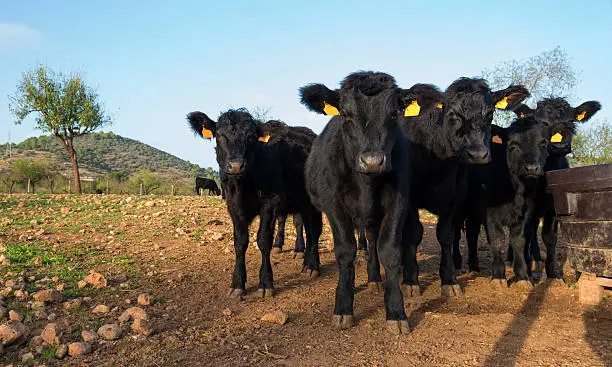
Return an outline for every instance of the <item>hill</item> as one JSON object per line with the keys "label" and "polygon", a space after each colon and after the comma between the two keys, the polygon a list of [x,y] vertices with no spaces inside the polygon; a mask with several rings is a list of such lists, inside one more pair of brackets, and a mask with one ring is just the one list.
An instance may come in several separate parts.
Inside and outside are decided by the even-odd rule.
{"label": "hill", "polygon": [[[76,138],[74,143],[82,172],[87,175],[94,176],[102,175],[112,172],[122,172],[131,175],[143,169],[147,169],[153,172],[164,174],[170,171],[177,171],[182,174],[189,175],[197,171],[198,175],[215,175],[211,169],[205,170],[194,164],[136,140],[120,136],[112,132],[98,132]],[[53,136],[40,136],[26,139],[22,142],[12,146],[12,153],[14,157],[24,156],[42,158],[55,161],[64,170],[70,170],[70,160],[64,149]],[[0,152],[0,157],[4,159],[8,158],[7,151],[5,143]]]}

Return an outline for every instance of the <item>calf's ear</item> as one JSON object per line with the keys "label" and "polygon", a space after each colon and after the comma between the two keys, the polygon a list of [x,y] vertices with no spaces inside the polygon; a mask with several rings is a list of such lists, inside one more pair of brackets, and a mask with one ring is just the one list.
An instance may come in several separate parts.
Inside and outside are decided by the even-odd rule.
{"label": "calf's ear", "polygon": [[601,109],[601,104],[596,101],[588,101],[575,108],[574,109],[574,116],[576,121],[583,122],[588,121],[595,113]]}
{"label": "calf's ear", "polygon": [[193,132],[205,139],[210,139],[216,135],[216,122],[212,120],[205,114],[199,111],[190,112],[187,116],[187,119]]}
{"label": "calf's ear", "polygon": [[311,111],[326,115],[332,116],[339,115],[339,94],[337,90],[331,90],[322,84],[309,84],[299,89],[301,103],[304,105]]}
{"label": "calf's ear", "polygon": [[443,93],[435,86],[427,84],[416,84],[409,89],[400,91],[399,96],[399,106],[404,111],[403,116],[410,117],[419,116],[423,111],[427,111],[433,108],[443,109]]}
{"label": "calf's ear", "polygon": [[257,130],[258,140],[263,143],[274,144],[284,138],[288,133],[289,127],[284,123],[280,121],[275,120],[271,120],[267,122],[262,124],[257,125]]}
{"label": "calf's ear", "polygon": [[532,118],[535,114],[535,110],[530,108],[530,107],[522,103],[519,104],[514,108],[512,110],[518,117],[523,118]]}
{"label": "calf's ear", "polygon": [[504,110],[509,109],[513,109],[531,95],[526,88],[520,85],[512,85],[505,89],[492,92],[492,96],[493,102],[496,108]]}

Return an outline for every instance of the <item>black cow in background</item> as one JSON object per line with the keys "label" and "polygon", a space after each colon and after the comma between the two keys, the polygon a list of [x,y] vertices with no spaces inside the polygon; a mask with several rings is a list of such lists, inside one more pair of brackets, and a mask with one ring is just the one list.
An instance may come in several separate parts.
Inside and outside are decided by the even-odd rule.
{"label": "black cow in background", "polygon": [[202,177],[196,177],[195,182],[195,191],[199,196],[201,192],[201,190],[208,190],[208,194],[209,196],[212,192],[214,195],[221,195],[221,191],[214,180]]}
{"label": "black cow in background", "polygon": [[[321,84],[311,84],[300,88],[301,101],[308,109],[322,114],[335,115],[315,140],[306,164],[306,181],[308,192],[314,205],[326,214],[330,222],[334,240],[334,251],[339,271],[332,325],[343,330],[353,325],[354,282],[355,278],[354,262],[356,253],[355,228],[365,228],[372,249],[378,252],[386,274],[384,293],[387,327],[393,333],[409,333],[409,328],[399,279],[403,237],[410,236],[411,225],[418,221],[416,210],[411,210],[409,206],[409,187],[411,179],[408,162],[407,143],[398,126],[398,121],[403,110],[402,97],[407,91],[398,88],[390,75],[372,72],[355,72],[342,81],[340,90],[331,90]],[[381,279],[367,279],[376,285]]]}
{"label": "black cow in background", "polygon": [[274,230],[274,220],[282,213],[301,213],[306,231],[306,250],[307,254],[304,258],[304,267],[312,273],[317,272],[319,266],[317,244],[322,228],[322,215],[312,205],[306,191],[303,176],[305,160],[304,153],[288,142],[286,138],[290,131],[287,125],[278,121],[259,123],[243,108],[222,113],[216,123],[203,113],[198,111],[189,113],[187,118],[193,131],[204,138],[216,138],[217,145],[216,156],[221,172],[221,182],[226,198],[226,204],[234,227],[234,243],[236,260],[229,293],[231,297],[242,298],[246,293],[246,272],[245,255],[249,241],[248,226],[258,214],[260,221],[257,237],[257,244],[262,256],[258,294],[262,297],[272,297],[274,288],[273,273],[270,259]]}
{"label": "black cow in background", "polygon": [[[458,211],[463,207],[467,192],[467,167],[488,163],[490,158],[489,146],[490,132],[494,109],[513,108],[529,96],[529,92],[522,86],[513,86],[497,91],[492,91],[483,79],[460,78],[452,83],[443,94],[433,85],[419,84],[413,85],[408,107],[404,113],[406,118],[399,124],[408,140],[410,163],[414,179],[411,189],[411,203],[418,208],[423,208],[438,216],[436,235],[441,247],[440,277],[442,286],[441,291],[444,296],[453,296],[462,294],[461,288],[457,281],[452,256],[452,248]],[[403,283],[410,296],[418,296],[420,292],[418,284],[418,269],[416,257],[416,250],[422,239],[422,227],[419,222],[414,238],[409,239],[410,243],[405,254]]]}

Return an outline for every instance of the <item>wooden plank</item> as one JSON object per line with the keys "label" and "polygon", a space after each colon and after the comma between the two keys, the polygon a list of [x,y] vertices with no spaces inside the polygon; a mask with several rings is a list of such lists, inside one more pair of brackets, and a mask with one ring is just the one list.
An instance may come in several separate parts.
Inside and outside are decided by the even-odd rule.
{"label": "wooden plank", "polygon": [[559,228],[561,236],[568,245],[580,248],[604,248],[612,249],[612,221],[588,221],[574,220],[573,215],[565,218],[560,217],[560,223]]}

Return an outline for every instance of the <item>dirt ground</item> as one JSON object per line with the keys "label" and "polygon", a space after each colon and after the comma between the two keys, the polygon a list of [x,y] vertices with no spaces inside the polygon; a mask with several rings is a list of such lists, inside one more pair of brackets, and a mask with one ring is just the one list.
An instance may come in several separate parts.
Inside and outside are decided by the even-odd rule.
{"label": "dirt ground", "polygon": [[[422,250],[419,254],[420,278],[423,297],[406,305],[411,329],[410,335],[392,336],[385,329],[383,294],[368,290],[365,261],[356,265],[355,327],[340,332],[330,327],[337,277],[331,233],[327,224],[320,242],[322,268],[321,277],[310,279],[300,272],[302,260],[294,259],[290,251],[295,237],[293,226],[288,222],[285,252],[272,256],[277,295],[271,299],[257,299],[256,293],[261,256],[253,243],[247,252],[248,294],[243,302],[234,302],[227,297],[234,260],[231,223],[223,202],[214,197],[135,197],[107,195],[102,196],[0,195],[0,243],[11,264],[0,266],[0,277],[3,283],[20,275],[30,279],[26,289],[31,292],[48,286],[49,278],[55,274],[64,284],[64,298],[92,298],[77,309],[66,310],[59,306],[47,306],[46,313],[55,312],[64,328],[64,342],[79,341],[81,329],[95,330],[104,323],[115,322],[121,311],[133,305],[139,293],[150,293],[157,302],[146,308],[156,332],[149,337],[136,337],[127,330],[118,341],[94,342],[91,355],[54,359],[52,349],[37,355],[30,365],[97,366],[515,366],[612,366],[612,306],[608,298],[597,307],[580,306],[573,272],[565,265],[566,286],[555,286],[545,281],[538,282],[533,291],[513,289],[495,290],[489,286],[489,253],[483,237],[480,244],[482,273],[460,273],[459,280],[466,294],[455,298],[441,298],[438,272],[439,246],[435,238],[435,218],[424,216],[425,233]],[[31,336],[38,335],[48,321],[34,317],[26,302],[9,295],[3,299],[7,309],[21,309]],[[77,288],[76,283],[92,269],[102,274],[109,280],[109,286],[101,289]],[[25,344],[6,348],[0,363],[19,365],[20,356],[28,348]],[[260,321],[263,314],[278,310],[288,313],[289,321],[283,326]],[[115,311],[103,316],[92,315],[91,307],[104,303]],[[252,225],[251,244],[255,232]]]}

